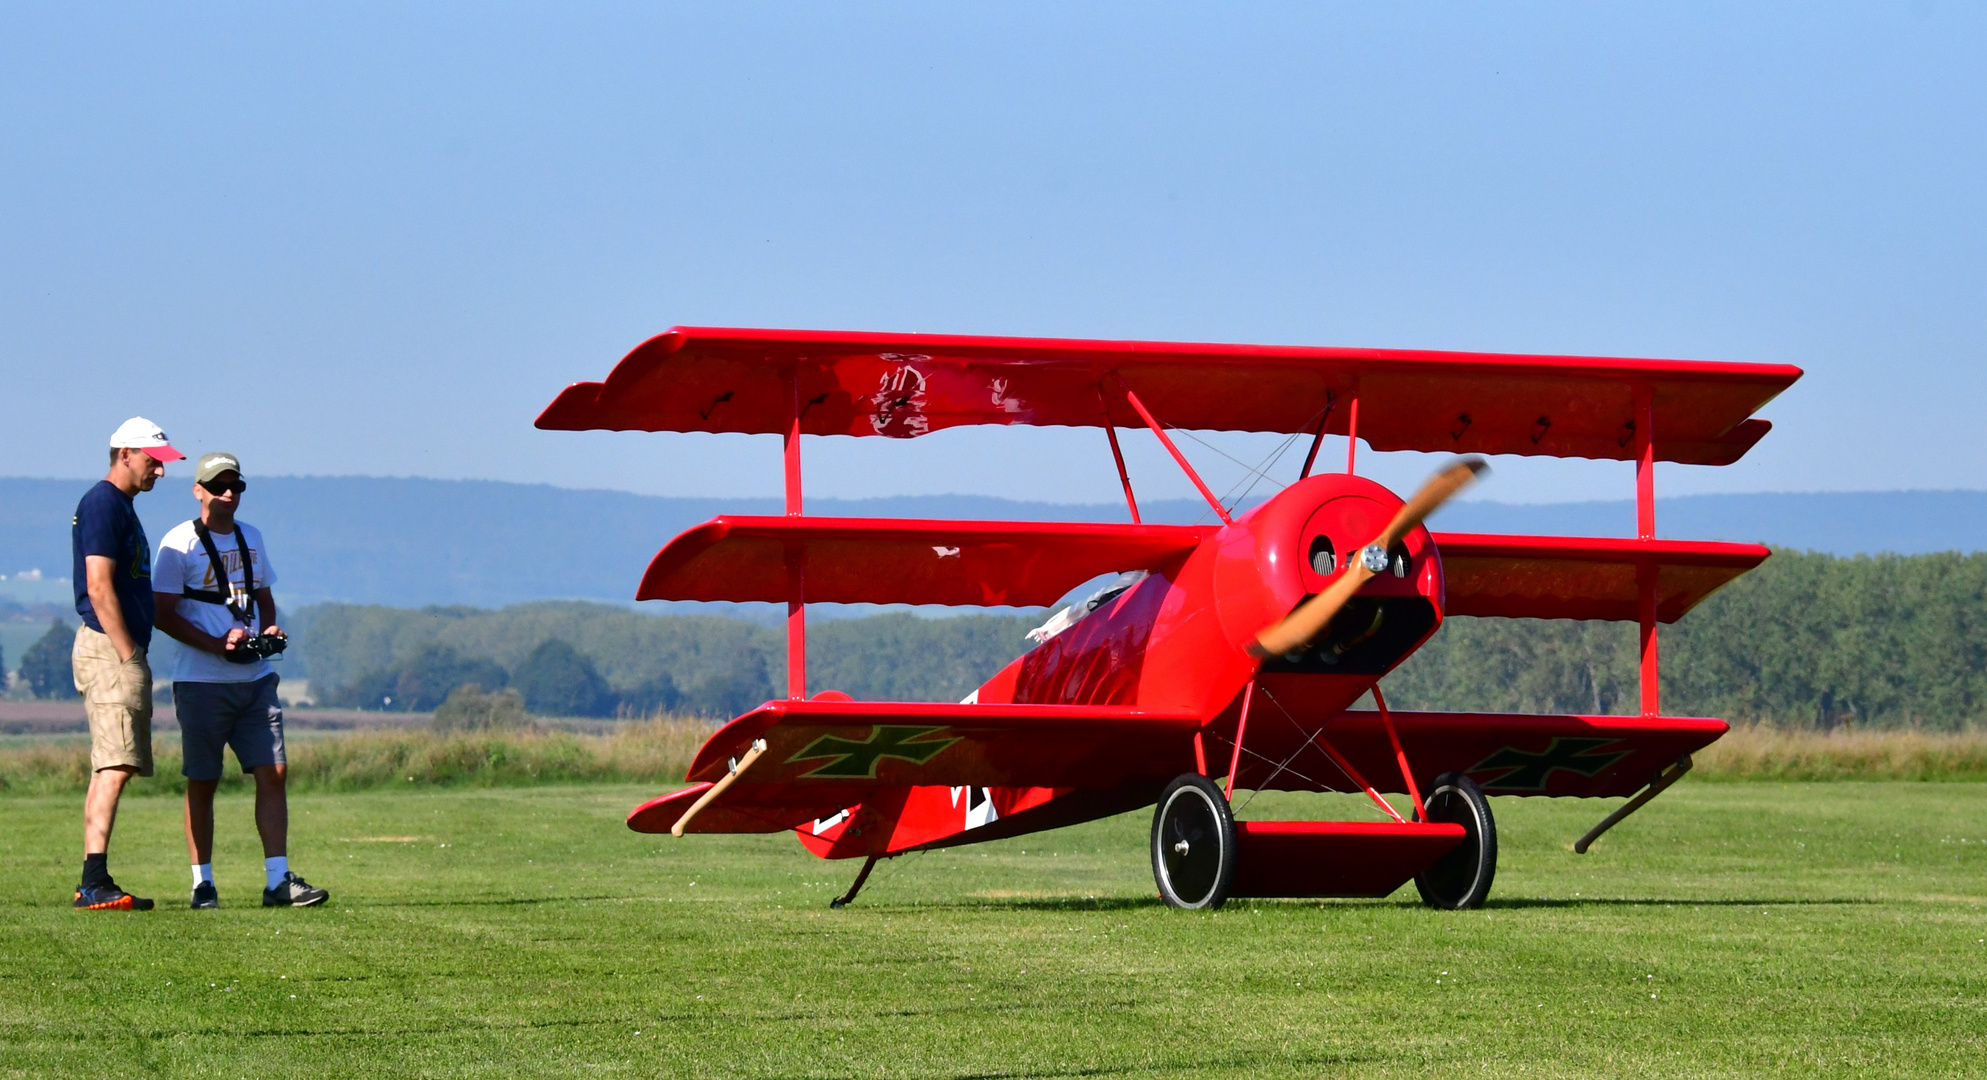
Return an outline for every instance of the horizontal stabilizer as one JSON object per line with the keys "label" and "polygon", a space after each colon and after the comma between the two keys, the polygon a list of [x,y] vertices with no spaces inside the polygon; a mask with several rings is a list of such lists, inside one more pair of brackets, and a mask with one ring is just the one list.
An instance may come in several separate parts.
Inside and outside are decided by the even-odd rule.
{"label": "horizontal stabilizer", "polygon": [[1772,552],[1761,545],[1694,541],[1434,533],[1446,583],[1446,615],[1635,621],[1640,619],[1638,573],[1646,566],[1655,571],[1659,621],[1674,622],[1717,589],[1764,561]]}
{"label": "horizontal stabilizer", "polygon": [[[762,833],[779,832],[832,816],[845,805],[834,793],[795,791],[786,786],[769,786],[747,791],[744,785],[735,785],[695,816],[686,833]],[[649,801],[637,807],[626,819],[630,830],[648,833],[666,833],[712,783],[701,782]]]}
{"label": "horizontal stabilizer", "polygon": [[1635,387],[1651,388],[1658,460],[1718,465],[1739,459],[1771,426],[1752,414],[1803,374],[1789,365],[1459,352],[677,327],[635,348],[604,381],[573,384],[537,418],[540,429],[786,433],[798,403],[801,434],[911,437],[963,425],[1136,426],[1142,423],[1123,392],[1128,386],[1163,424],[1187,429],[1277,432],[1347,433],[1353,397],[1358,398],[1358,435],[1375,449],[1635,459]]}
{"label": "horizontal stabilizer", "polygon": [[1081,523],[1032,523],[841,518],[721,516],[676,536],[652,561],[638,591],[637,599],[783,602],[789,599],[789,553],[799,559],[806,602],[887,603],[1033,607],[1054,603],[1083,582],[1106,573],[1160,567],[1193,551],[1212,527]]}

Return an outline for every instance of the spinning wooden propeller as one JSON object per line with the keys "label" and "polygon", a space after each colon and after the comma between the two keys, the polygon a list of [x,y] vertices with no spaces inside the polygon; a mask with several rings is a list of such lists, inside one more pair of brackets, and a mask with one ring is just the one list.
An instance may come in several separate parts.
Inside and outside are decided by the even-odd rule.
{"label": "spinning wooden propeller", "polygon": [[[1436,474],[1406,503],[1380,535],[1348,558],[1347,570],[1325,590],[1305,601],[1283,619],[1261,631],[1247,650],[1260,660],[1302,649],[1327,628],[1336,615],[1367,581],[1385,568],[1390,549],[1446,501],[1488,467],[1482,458],[1466,458]],[[1378,557],[1368,558],[1377,549]]]}

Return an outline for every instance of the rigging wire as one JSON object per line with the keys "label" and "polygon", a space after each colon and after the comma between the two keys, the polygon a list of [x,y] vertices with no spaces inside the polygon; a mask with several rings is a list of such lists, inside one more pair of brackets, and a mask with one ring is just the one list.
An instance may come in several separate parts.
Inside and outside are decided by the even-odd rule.
{"label": "rigging wire", "polygon": [[[1250,465],[1196,435],[1192,431],[1167,424],[1163,425],[1168,431],[1177,432],[1243,468],[1246,474],[1236,481],[1218,500],[1232,512],[1240,506],[1261,480],[1267,479],[1281,491],[1289,486],[1277,480],[1267,472],[1273,468],[1306,431],[1329,412],[1331,404],[1319,410],[1297,431],[1290,433],[1255,465]],[[1212,507],[1196,517],[1194,524],[1198,525],[1205,520]],[[1234,492],[1246,482],[1248,486],[1237,497]]]}
{"label": "rigging wire", "polygon": [[[1266,784],[1286,770],[1293,775],[1317,785],[1325,790],[1336,791],[1341,790],[1312,779],[1294,769],[1288,769],[1288,764],[1292,761],[1323,734],[1323,727],[1308,733],[1266,687],[1261,687],[1265,696],[1301,735],[1306,735],[1305,740],[1262,783]],[[1365,791],[1365,786],[1347,772],[1331,754],[1325,754],[1326,759],[1356,788]],[[1232,812],[1240,814],[1264,788],[1258,785],[1244,803]],[[1267,757],[1244,747],[1244,752],[1268,762]]]}

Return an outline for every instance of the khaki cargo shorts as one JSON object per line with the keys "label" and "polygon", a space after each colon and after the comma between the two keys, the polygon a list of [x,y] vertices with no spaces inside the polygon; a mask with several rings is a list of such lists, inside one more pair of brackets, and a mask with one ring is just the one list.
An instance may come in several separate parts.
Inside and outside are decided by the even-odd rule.
{"label": "khaki cargo shorts", "polygon": [[152,747],[152,678],[145,649],[140,649],[127,661],[120,659],[109,637],[85,625],[78,628],[72,652],[73,683],[84,698],[91,737],[91,771],[115,767],[135,768],[139,776],[150,777],[154,771]]}

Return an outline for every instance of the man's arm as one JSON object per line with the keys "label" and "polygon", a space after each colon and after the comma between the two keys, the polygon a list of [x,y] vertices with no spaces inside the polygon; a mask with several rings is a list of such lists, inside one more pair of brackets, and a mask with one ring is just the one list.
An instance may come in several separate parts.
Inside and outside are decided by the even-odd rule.
{"label": "man's arm", "polygon": [[268,586],[256,589],[255,597],[263,633],[278,636],[285,636],[277,624],[277,610],[272,591]]}
{"label": "man's arm", "polygon": [[127,627],[113,584],[116,562],[110,556],[88,555],[85,560],[87,581],[86,586],[93,610],[101,627],[122,660],[131,660],[138,648]]}
{"label": "man's arm", "polygon": [[183,598],[182,594],[154,592],[156,627],[187,646],[214,654],[225,654],[230,642],[237,641],[246,636],[240,628],[231,629],[226,638],[217,637],[200,630],[178,612],[178,607]]}

